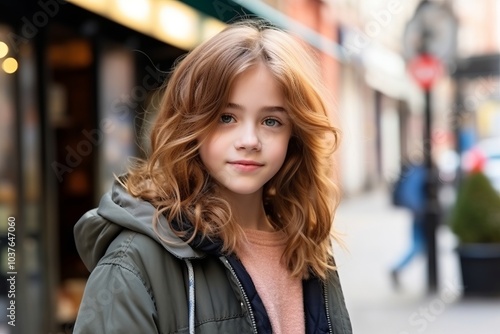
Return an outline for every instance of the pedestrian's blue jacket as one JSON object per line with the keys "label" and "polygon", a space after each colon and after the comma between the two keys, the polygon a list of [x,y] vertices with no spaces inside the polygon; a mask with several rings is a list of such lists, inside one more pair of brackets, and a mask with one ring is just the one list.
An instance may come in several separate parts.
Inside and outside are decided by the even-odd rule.
{"label": "pedestrian's blue jacket", "polygon": [[[264,306],[247,271],[236,256],[221,253],[221,243],[216,240],[197,238],[188,245],[170,230],[163,228],[168,226],[161,215],[163,235],[168,242],[162,241],[153,230],[152,219],[155,209],[151,204],[131,196],[116,182],[112,190],[102,198],[99,207],[86,213],[75,226],[75,239],[80,256],[91,273],[87,283],[73,333],[238,333],[272,333],[272,327]],[[325,281],[314,277],[303,281],[306,333],[320,333],[351,334],[352,330],[337,271],[331,271]]]}
{"label": "pedestrian's blue jacket", "polygon": [[426,200],[425,186],[426,182],[427,172],[425,166],[421,165],[407,165],[403,170],[393,190],[393,203],[397,206],[405,207],[411,211],[414,215],[423,215],[425,210]]}

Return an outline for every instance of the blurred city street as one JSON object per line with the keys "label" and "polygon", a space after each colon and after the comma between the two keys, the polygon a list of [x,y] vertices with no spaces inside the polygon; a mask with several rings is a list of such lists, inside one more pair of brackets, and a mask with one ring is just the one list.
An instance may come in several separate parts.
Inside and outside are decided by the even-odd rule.
{"label": "blurred city street", "polygon": [[[490,252],[477,260],[465,277],[491,278],[491,283],[478,283],[480,290],[495,287],[500,295],[500,264],[491,264],[500,258],[500,199],[495,191],[500,189],[500,0],[467,1],[463,0],[202,0],[0,0],[0,270],[0,334],[72,333],[89,273],[76,247],[74,225],[86,211],[96,207],[117,176],[125,173],[135,158],[146,158],[152,149],[149,134],[164,100],[165,90],[175,68],[191,51],[234,23],[250,19],[263,20],[300,40],[314,55],[324,88],[327,117],[341,133],[338,149],[333,158],[336,179],[344,194],[334,223],[346,247],[335,246],[335,256],[355,334],[481,334],[500,333],[500,297],[463,298],[462,275],[456,248],[482,246]],[[397,288],[391,271],[413,245],[417,248],[436,235],[438,292],[429,294],[426,256],[419,256],[400,272]],[[452,213],[450,223],[422,232],[423,207],[405,204],[408,209],[393,206],[389,187],[406,182],[409,197],[418,197],[435,227],[433,211],[441,203]],[[425,185],[415,181],[407,170],[425,166]],[[468,294],[474,284],[467,283]]]}
{"label": "blurred city street", "polygon": [[401,288],[397,291],[393,288],[390,273],[390,266],[402,255],[409,243],[410,215],[403,209],[392,207],[386,192],[381,189],[348,198],[343,200],[337,212],[336,221],[337,229],[343,233],[346,250],[336,248],[336,258],[347,304],[351,317],[354,334],[411,334],[415,333],[438,334],[450,333],[459,334],[470,334],[474,333],[489,334],[497,333],[500,326],[500,298],[489,298],[465,299],[461,297],[460,267],[454,249],[456,242],[453,235],[446,226],[441,225],[437,238],[438,252],[439,292],[434,295],[428,295],[426,284],[426,266],[425,257],[416,258],[400,276]]}

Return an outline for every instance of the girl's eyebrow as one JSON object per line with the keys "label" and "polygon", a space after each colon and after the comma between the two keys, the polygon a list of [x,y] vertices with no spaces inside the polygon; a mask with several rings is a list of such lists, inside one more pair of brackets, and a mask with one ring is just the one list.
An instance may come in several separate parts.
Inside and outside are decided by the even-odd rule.
{"label": "girl's eyebrow", "polygon": [[[286,114],[286,110],[284,107],[280,106],[265,106],[261,108],[260,111],[265,112],[285,112]],[[246,109],[241,105],[235,103],[229,102],[227,106],[227,108],[240,110],[242,111]]]}

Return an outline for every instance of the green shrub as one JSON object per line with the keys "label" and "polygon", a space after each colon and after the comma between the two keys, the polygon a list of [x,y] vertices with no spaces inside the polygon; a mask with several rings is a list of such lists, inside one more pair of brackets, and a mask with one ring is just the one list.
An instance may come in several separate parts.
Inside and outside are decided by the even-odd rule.
{"label": "green shrub", "polygon": [[456,235],[461,243],[500,243],[500,196],[492,186],[488,178],[481,172],[474,172],[466,176],[459,190],[456,202],[450,215],[449,224],[452,230]]}

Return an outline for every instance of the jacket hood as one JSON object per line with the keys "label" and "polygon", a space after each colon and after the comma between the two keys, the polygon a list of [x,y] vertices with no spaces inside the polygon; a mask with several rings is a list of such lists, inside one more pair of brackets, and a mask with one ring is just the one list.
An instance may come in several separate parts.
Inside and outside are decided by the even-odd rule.
{"label": "jacket hood", "polygon": [[[152,221],[156,210],[152,204],[129,194],[116,180],[111,190],[103,196],[98,207],[85,213],[76,224],[74,230],[76,246],[80,256],[88,269],[92,271],[106,251],[110,243],[120,234],[123,229],[128,229],[147,236],[154,240],[175,256],[181,259],[192,259],[204,257],[207,251],[201,247],[193,248],[176,235],[170,228],[164,216],[159,215],[162,236],[168,243],[161,240],[153,229]],[[214,244],[209,244],[204,248],[213,248]],[[196,237],[195,242],[201,243],[200,239]]]}

